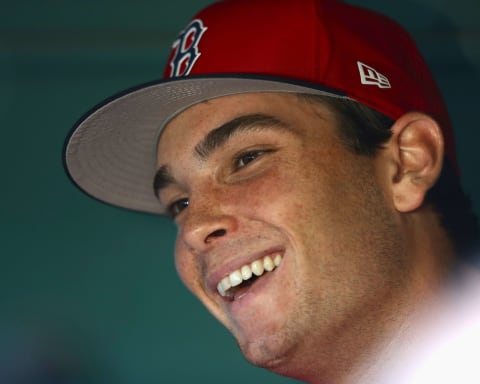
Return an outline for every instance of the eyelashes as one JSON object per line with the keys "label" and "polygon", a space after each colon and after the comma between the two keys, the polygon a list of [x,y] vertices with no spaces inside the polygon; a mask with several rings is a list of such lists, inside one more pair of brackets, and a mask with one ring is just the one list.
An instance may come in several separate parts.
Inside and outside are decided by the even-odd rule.
{"label": "eyelashes", "polygon": [[173,219],[175,219],[182,211],[188,207],[189,203],[189,202],[188,198],[183,198],[178,200],[177,200],[172,203],[168,205],[167,210],[168,215]]}
{"label": "eyelashes", "polygon": [[273,149],[260,149],[256,150],[250,150],[239,153],[241,154],[236,155],[233,162],[233,166],[234,170],[239,170],[245,167],[259,158],[268,153],[273,152]]}

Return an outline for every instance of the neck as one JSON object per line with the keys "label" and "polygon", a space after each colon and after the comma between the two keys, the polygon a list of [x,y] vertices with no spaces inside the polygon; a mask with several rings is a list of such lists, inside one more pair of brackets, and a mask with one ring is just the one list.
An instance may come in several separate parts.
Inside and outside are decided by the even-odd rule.
{"label": "neck", "polygon": [[[417,324],[416,320],[421,313],[428,310],[430,304],[449,278],[455,262],[453,246],[445,230],[441,227],[437,215],[427,206],[401,218],[402,237],[405,241],[405,266],[409,271],[402,286],[392,287],[391,293],[387,300],[379,302],[354,323],[350,323],[348,328],[339,327],[338,332],[328,340],[322,339],[320,345],[318,340],[310,338],[295,352],[296,358],[276,371],[281,374],[314,384],[334,384],[365,383],[373,382],[374,375],[383,369],[386,361],[396,355],[396,350],[409,343],[410,331]],[[298,353],[301,348],[302,353]]]}
{"label": "neck", "polygon": [[386,365],[397,357],[399,352],[415,341],[415,330],[423,317],[429,313],[435,305],[437,299],[450,280],[457,261],[453,244],[446,231],[441,225],[438,215],[429,206],[425,206],[420,209],[402,218],[405,237],[408,241],[407,251],[410,262],[410,276],[403,295],[388,308],[385,313],[392,320],[384,323],[383,334],[371,351],[369,355],[350,376],[345,378],[341,383],[373,383],[378,373],[384,371]]}

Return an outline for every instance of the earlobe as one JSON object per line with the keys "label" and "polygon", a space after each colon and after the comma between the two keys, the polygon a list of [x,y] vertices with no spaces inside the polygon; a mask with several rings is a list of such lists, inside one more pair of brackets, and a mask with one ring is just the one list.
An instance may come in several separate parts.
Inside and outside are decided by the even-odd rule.
{"label": "earlobe", "polygon": [[440,174],[443,162],[444,148],[444,141],[440,127],[436,121],[428,115],[417,112],[409,112],[398,119],[392,127],[392,136],[389,145],[395,159],[395,173],[392,178],[392,188],[394,205],[399,212],[410,212],[420,207],[428,190],[434,185]]}

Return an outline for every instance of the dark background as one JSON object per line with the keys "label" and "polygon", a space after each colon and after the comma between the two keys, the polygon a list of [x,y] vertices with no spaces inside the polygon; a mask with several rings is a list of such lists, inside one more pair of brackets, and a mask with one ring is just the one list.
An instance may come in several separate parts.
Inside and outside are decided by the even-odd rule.
{"label": "dark background", "polygon": [[[209,382],[214,383],[287,383],[292,381],[250,366],[242,358],[230,336],[183,287],[176,277],[173,264],[173,243],[175,228],[163,218],[128,212],[93,201],[74,188],[63,172],[61,154],[64,137],[78,118],[99,101],[125,88],[161,77],[172,40],[194,13],[211,1],[189,0],[168,1],[74,0],[0,1],[0,159],[1,163],[0,216],[0,382],[17,383],[43,383],[42,378],[50,378],[49,383],[105,383],[128,384]],[[480,72],[480,7],[477,0],[412,0],[397,2],[370,0],[361,4],[392,16],[413,34],[438,80],[447,101],[457,133],[457,144],[465,189],[473,196],[477,213],[480,207],[480,182],[477,176],[480,130],[478,123]]]}

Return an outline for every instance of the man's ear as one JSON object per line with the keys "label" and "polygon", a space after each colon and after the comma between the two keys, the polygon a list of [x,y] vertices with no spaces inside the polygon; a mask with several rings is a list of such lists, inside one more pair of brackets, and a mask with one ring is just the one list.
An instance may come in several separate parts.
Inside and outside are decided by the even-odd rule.
{"label": "man's ear", "polygon": [[387,147],[390,149],[395,166],[391,181],[394,205],[399,212],[410,212],[420,207],[428,190],[434,185],[442,169],[444,150],[444,141],[440,127],[434,119],[424,113],[416,112],[410,112],[401,116],[392,127],[392,136]]}

